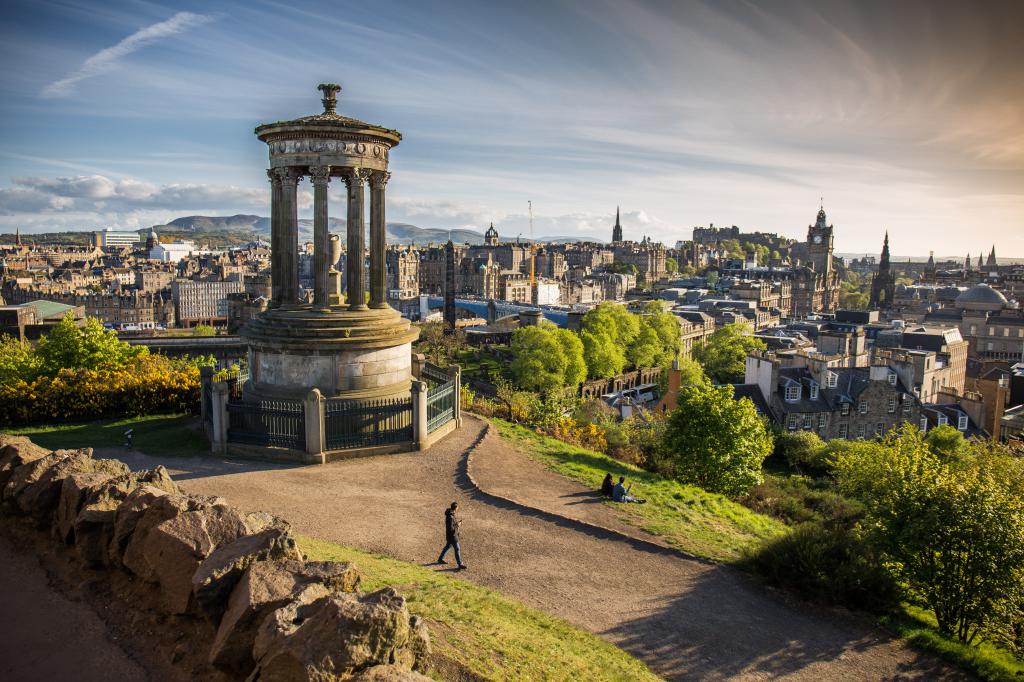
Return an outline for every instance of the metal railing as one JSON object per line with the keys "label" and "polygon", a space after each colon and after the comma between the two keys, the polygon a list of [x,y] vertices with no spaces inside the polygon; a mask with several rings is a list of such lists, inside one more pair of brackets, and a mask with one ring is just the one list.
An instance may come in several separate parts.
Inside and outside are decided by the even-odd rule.
{"label": "metal railing", "polygon": [[265,400],[261,401],[231,401],[227,403],[228,418],[227,441],[252,445],[283,447],[298,450],[305,450],[305,421],[304,406],[301,401],[279,400]]}
{"label": "metal railing", "polygon": [[326,449],[331,450],[368,447],[413,441],[413,410],[411,397],[400,398],[361,401],[341,400],[329,400],[324,403],[324,431]]}
{"label": "metal railing", "polygon": [[455,396],[455,383],[453,378],[447,382],[430,388],[427,394],[427,433],[432,432],[454,418]]}
{"label": "metal railing", "polygon": [[423,364],[421,371],[421,379],[431,384],[443,384],[449,382],[451,378],[446,370],[428,362]]}

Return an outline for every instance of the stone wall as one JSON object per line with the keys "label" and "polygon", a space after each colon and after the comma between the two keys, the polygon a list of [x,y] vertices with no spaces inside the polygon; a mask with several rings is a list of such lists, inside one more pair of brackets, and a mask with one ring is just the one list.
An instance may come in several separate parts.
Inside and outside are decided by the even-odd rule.
{"label": "stone wall", "polygon": [[348,562],[309,562],[298,548],[287,522],[268,513],[240,511],[221,498],[184,494],[163,467],[134,473],[118,460],[93,459],[91,449],[48,451],[23,437],[0,435],[0,493],[3,522],[42,530],[74,554],[85,579],[130,580],[143,588],[132,595],[133,605],[192,633],[191,648],[199,651],[222,679],[257,682],[316,680],[419,681],[431,649],[424,621],[409,614],[403,597],[389,587],[366,595],[359,591],[360,573]]}

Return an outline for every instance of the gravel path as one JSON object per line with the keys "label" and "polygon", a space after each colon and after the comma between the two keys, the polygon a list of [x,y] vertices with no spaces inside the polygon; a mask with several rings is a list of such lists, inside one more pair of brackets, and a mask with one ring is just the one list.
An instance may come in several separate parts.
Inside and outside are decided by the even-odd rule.
{"label": "gravel path", "polygon": [[7,537],[0,536],[0,660],[0,680],[24,682],[47,682],[55,680],[76,680],[82,682],[104,682],[111,679],[120,682],[146,682],[150,676],[110,636],[106,625],[88,604],[70,599],[49,585],[46,572],[30,548],[15,548]]}
{"label": "gravel path", "polygon": [[[850,618],[783,603],[726,566],[684,558],[670,550],[584,527],[575,522],[474,491],[467,475],[466,452],[484,435],[485,423],[467,416],[463,428],[426,452],[349,460],[318,467],[294,467],[203,458],[162,461],[190,492],[222,495],[241,507],[275,512],[290,521],[298,532],[430,566],[443,544],[443,510],[453,499],[461,502],[463,556],[470,569],[459,577],[505,593],[593,632],[627,650],[669,679],[759,679],[830,680],[963,679],[939,666],[931,658],[905,648]],[[498,468],[514,468],[507,481],[544,480],[536,489],[557,492],[556,478],[492,434],[473,453],[473,474],[484,480]],[[571,505],[572,497],[561,504],[579,507],[578,513],[608,528],[618,521],[595,505]],[[118,456],[134,468],[154,466],[158,459],[110,450],[96,452],[97,456]],[[579,486],[563,479],[565,496],[580,492]]]}

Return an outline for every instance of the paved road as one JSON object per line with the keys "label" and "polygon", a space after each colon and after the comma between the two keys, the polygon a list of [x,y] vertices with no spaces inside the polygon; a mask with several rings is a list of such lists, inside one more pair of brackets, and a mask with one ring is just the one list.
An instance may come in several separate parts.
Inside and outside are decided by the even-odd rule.
{"label": "paved road", "polygon": [[[289,519],[298,532],[421,564],[433,562],[443,542],[442,510],[454,499],[462,505],[464,558],[470,569],[458,577],[495,589],[593,632],[627,650],[669,679],[759,679],[836,680],[934,679],[951,675],[930,658],[903,647],[856,621],[799,606],[787,605],[728,568],[708,562],[682,558],[669,550],[577,528],[575,523],[501,502],[473,490],[466,475],[465,453],[483,433],[484,423],[469,416],[463,428],[427,452],[350,460],[317,467],[290,467],[210,459],[164,460],[184,489],[198,493],[222,495],[243,508],[270,511]],[[580,493],[579,486],[545,471],[491,433],[473,455],[474,476],[485,482],[489,467],[517,469],[506,480],[544,479],[539,489],[555,491],[562,482],[565,497]],[[151,467],[159,460],[136,454],[121,457],[133,467]],[[589,507],[579,513],[594,521],[601,512]]]}

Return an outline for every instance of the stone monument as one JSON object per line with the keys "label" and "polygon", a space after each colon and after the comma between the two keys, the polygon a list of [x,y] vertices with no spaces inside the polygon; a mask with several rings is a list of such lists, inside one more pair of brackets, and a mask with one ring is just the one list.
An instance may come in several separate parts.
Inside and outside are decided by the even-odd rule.
{"label": "stone monument", "polygon": [[[327,399],[338,398],[358,400],[409,396],[411,387],[411,345],[419,333],[387,303],[385,252],[385,189],[390,176],[388,169],[389,152],[402,140],[400,132],[337,114],[338,84],[321,84],[323,112],[297,119],[265,124],[254,129],[257,137],[268,145],[271,189],[271,247],[272,299],[268,310],[249,323],[241,332],[248,345],[250,376],[243,390],[247,400],[304,399],[314,387]],[[302,302],[298,276],[298,186],[306,177],[312,185],[314,200],[314,286],[312,304]],[[340,254],[340,243],[328,231],[328,189],[332,181],[344,182],[347,190],[346,271],[347,292],[341,297],[340,274],[333,268]],[[369,195],[369,289],[366,293],[366,247],[364,217],[367,191]]]}

